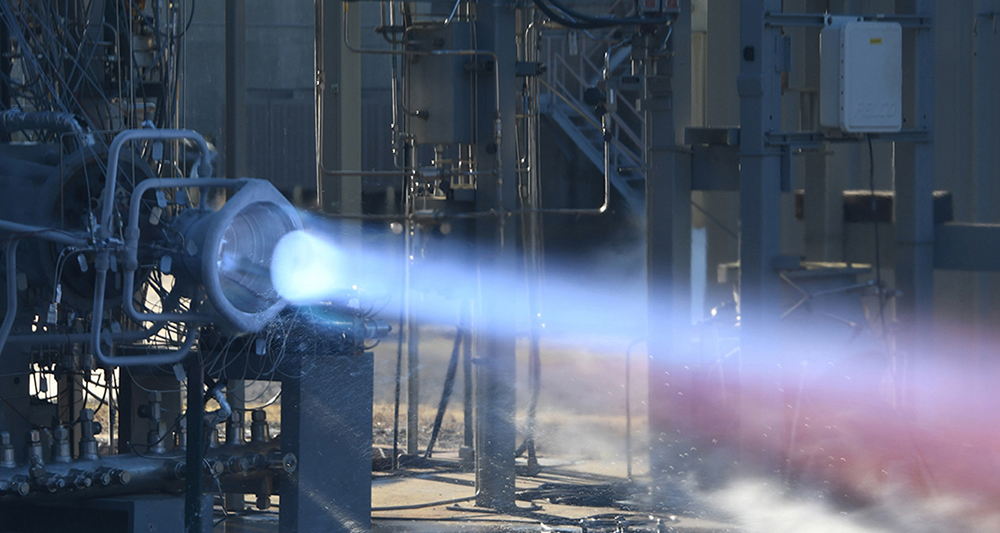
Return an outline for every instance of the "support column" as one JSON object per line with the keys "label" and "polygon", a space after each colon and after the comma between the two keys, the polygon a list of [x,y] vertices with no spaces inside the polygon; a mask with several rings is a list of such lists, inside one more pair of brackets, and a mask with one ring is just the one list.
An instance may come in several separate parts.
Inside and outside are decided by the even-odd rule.
{"label": "support column", "polygon": [[[931,358],[933,305],[933,255],[934,221],[933,214],[934,158],[932,142],[898,145],[896,150],[895,211],[896,235],[896,287],[899,292],[896,302],[898,322],[896,336],[898,349],[902,357],[903,379],[901,405],[910,415],[916,415],[923,410],[922,397],[930,401],[930,397],[914,390],[916,383],[929,375],[926,371]],[[934,118],[934,29],[906,29],[903,35],[903,112],[904,128],[933,131]],[[935,0],[897,0],[897,13],[924,15],[933,18]]]}
{"label": "support column", "polygon": [[213,521],[212,515],[204,516],[202,501],[203,488],[204,430],[204,411],[205,407],[204,382],[204,365],[195,357],[188,365],[187,371],[188,379],[187,410],[186,419],[187,423],[185,501],[185,533],[202,533],[204,520]]}
{"label": "support column", "polygon": [[[476,323],[476,424],[475,447],[477,506],[500,509],[514,508],[515,456],[516,441],[515,422],[515,338],[511,326],[514,318],[503,314],[512,307],[503,303],[515,297],[500,288],[504,284],[491,282],[491,276],[514,273],[518,267],[516,245],[516,217],[499,216],[481,219],[477,226],[478,262],[482,300],[478,302],[478,319]],[[475,56],[479,110],[475,134],[477,170],[496,172],[477,175],[477,211],[511,210],[517,207],[517,195],[515,114],[516,88],[515,66],[517,58],[516,39],[515,3],[508,0],[478,3],[478,41],[480,50],[494,50],[497,62],[492,69],[486,68],[493,60],[490,55]],[[495,95],[494,75],[499,77],[499,95]],[[499,114],[495,107],[499,96]]]}
{"label": "support column", "polygon": [[281,480],[279,525],[280,531],[291,533],[314,533],[371,531],[371,470],[373,378],[373,357],[371,353],[352,355],[335,353],[321,341],[308,343],[304,351],[286,354],[294,361],[281,371],[295,377],[282,379],[281,424],[281,454],[294,453],[299,461],[294,474]]}
{"label": "support column", "polygon": [[640,105],[645,117],[646,161],[649,167],[646,180],[647,263],[649,381],[650,471],[654,481],[654,498],[658,500],[668,496],[673,484],[684,480],[688,473],[682,463],[687,440],[695,437],[685,422],[690,418],[691,386],[693,367],[689,366],[690,310],[691,198],[690,156],[677,142],[681,130],[691,122],[691,38],[690,1],[683,1],[680,15],[673,21],[673,30],[666,51],[659,51],[666,27],[659,29],[656,34],[637,38],[632,49],[642,54],[645,70],[645,91]]}
{"label": "support column", "polygon": [[246,171],[246,155],[244,151],[246,146],[245,93],[246,9],[245,2],[241,0],[225,0],[225,34],[226,76],[225,137],[226,177],[230,179],[245,177]]}
{"label": "support column", "polygon": [[[802,154],[800,167],[803,171],[804,194],[805,257],[811,261],[843,261],[844,235],[842,187],[842,177],[828,174],[828,162],[827,151],[833,149],[828,145],[823,145]],[[820,129],[819,118],[820,57],[819,45],[821,28],[816,27],[786,28],[792,37],[795,71],[791,73],[790,90],[796,91],[799,98],[798,128],[804,131],[815,131]],[[826,10],[826,0],[796,0],[794,7],[785,1],[786,10],[799,12],[822,13]]]}
{"label": "support column", "polygon": [[[343,28],[346,16],[353,46],[359,46],[360,35],[360,9],[356,3],[346,11],[339,2],[316,0],[316,37],[315,54],[316,82],[317,202],[322,211],[344,214],[361,214],[361,178],[357,176],[324,176],[323,170],[355,170],[360,168],[361,56],[348,50],[344,44]],[[355,224],[344,224],[345,228],[360,227]]]}
{"label": "support column", "polygon": [[[740,459],[750,458],[752,449],[760,449],[760,437],[765,434],[772,450],[780,449],[783,408],[779,385],[774,383],[777,370],[775,358],[780,352],[778,329],[780,321],[780,281],[774,270],[781,256],[780,151],[766,144],[765,134],[770,131],[781,131],[781,80],[775,52],[781,29],[764,24],[765,13],[781,13],[782,0],[741,0],[741,21],[740,74],[737,81],[741,112],[740,175],[740,362],[741,368]],[[762,465],[767,470],[774,470],[769,465]]]}
{"label": "support column", "polygon": [[[975,192],[974,221],[980,223],[996,223],[998,214],[995,208],[998,189],[993,183],[1000,174],[1000,156],[996,153],[995,144],[1000,132],[1000,95],[996,89],[1000,82],[1000,35],[995,28],[1000,16],[1000,0],[977,0],[975,6],[975,20],[973,30],[973,137],[975,141],[973,157],[973,188]],[[992,350],[997,337],[995,333],[995,317],[996,307],[993,303],[996,273],[977,273],[975,284],[975,312],[979,350],[978,359],[985,370],[996,366]],[[993,388],[985,378],[983,387]],[[992,375],[988,369],[983,375]]]}

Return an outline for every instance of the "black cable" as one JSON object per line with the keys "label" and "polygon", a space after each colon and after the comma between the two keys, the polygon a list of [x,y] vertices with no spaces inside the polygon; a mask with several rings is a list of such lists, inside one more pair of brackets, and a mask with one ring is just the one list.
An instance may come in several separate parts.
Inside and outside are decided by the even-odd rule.
{"label": "black cable", "polygon": [[[404,336],[403,327],[405,318],[407,298],[403,297],[401,301],[399,319],[399,328],[395,380],[394,403],[393,438],[392,470],[398,469],[399,441],[399,414],[401,398],[402,370],[402,356]],[[406,290],[406,275],[404,266],[404,290]],[[408,250],[404,250],[404,259],[405,257]]]}
{"label": "black cable", "polygon": [[576,11],[568,7],[559,0],[547,0],[554,6],[566,14],[576,19],[593,23],[606,24],[609,26],[630,25],[659,24],[666,23],[669,19],[666,17],[653,18],[631,17],[622,18],[593,16]]}
{"label": "black cable", "polygon": [[434,423],[431,436],[424,455],[425,460],[431,458],[434,446],[439,434],[443,421],[444,416],[451,396],[457,371],[459,355],[463,339],[463,329],[459,326],[456,331],[452,353],[449,361],[445,380],[440,401]]}
{"label": "black cable", "polygon": [[465,502],[475,500],[478,496],[478,494],[473,496],[465,497],[415,504],[383,507],[375,507],[371,508],[371,512],[378,512],[421,509]]}
{"label": "black cable", "polygon": [[568,28],[579,29],[596,29],[608,27],[605,25],[576,21],[563,17],[548,6],[544,4],[542,0],[533,0],[536,7],[552,20],[557,23]]}
{"label": "black cable", "polygon": [[878,228],[877,198],[875,193],[874,172],[874,160],[872,139],[871,134],[867,134],[867,140],[869,151],[869,160],[870,164],[869,175],[869,185],[871,198],[872,220],[872,224],[874,236],[875,258],[876,294],[878,299],[879,309],[879,316],[881,328],[881,336],[885,338],[886,332],[884,310],[884,294],[881,275],[880,248],[880,240]]}
{"label": "black cable", "polygon": [[633,456],[632,449],[631,430],[632,426],[631,421],[631,389],[631,381],[630,377],[631,369],[631,364],[630,362],[632,349],[638,344],[646,341],[646,338],[635,339],[628,347],[625,356],[625,400],[626,422],[626,433],[625,438],[626,446],[627,468],[627,478],[630,482],[633,478],[632,473]]}

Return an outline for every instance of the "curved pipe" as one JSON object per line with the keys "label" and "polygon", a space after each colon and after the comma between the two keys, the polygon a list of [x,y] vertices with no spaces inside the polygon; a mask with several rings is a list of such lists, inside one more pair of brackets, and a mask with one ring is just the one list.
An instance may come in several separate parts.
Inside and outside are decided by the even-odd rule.
{"label": "curved pipe", "polygon": [[[129,366],[175,364],[183,360],[189,353],[197,336],[197,328],[190,320],[197,317],[189,314],[185,317],[188,328],[185,340],[181,347],[176,350],[139,356],[118,356],[112,357],[104,354],[101,345],[101,329],[107,273],[110,266],[110,250],[103,250],[98,254],[96,263],[94,303],[92,311],[90,341],[92,350],[96,358],[103,364],[111,366]],[[167,129],[161,130],[140,130],[124,130],[115,137],[109,150],[107,171],[104,190],[102,194],[103,208],[99,232],[101,240],[107,241],[111,235],[111,223],[114,211],[114,195],[116,186],[119,156],[122,148],[126,142],[139,139],[168,140],[177,139],[187,139],[195,141],[200,151],[200,156],[193,170],[200,175],[209,175],[212,171],[209,148],[205,139],[195,131]],[[134,231],[131,226],[127,229],[127,239],[134,239],[137,246],[138,237],[137,216]],[[134,288],[133,276],[125,275],[125,286]],[[184,185],[195,186],[194,180],[186,180]],[[136,188],[141,192],[149,188],[142,188],[141,184]],[[132,305],[126,303],[126,313]]]}
{"label": "curved pipe", "polygon": [[97,261],[98,267],[96,274],[94,305],[90,338],[91,349],[94,355],[102,364],[110,366],[173,365],[180,362],[189,354],[197,336],[198,330],[197,325],[189,323],[184,343],[175,351],[165,351],[139,356],[109,356],[103,353],[101,346],[101,327],[103,311],[104,295],[110,252],[104,251],[98,255]]}
{"label": "curved pipe", "polygon": [[212,173],[211,156],[207,143],[201,135],[193,130],[179,129],[165,129],[159,130],[143,129],[123,130],[114,139],[109,149],[107,170],[104,190],[102,194],[103,208],[99,231],[99,235],[103,241],[111,236],[111,222],[114,210],[114,195],[116,184],[120,152],[126,142],[139,139],[152,140],[163,140],[186,139],[194,141],[200,150],[200,155],[192,172],[200,176],[207,176]]}
{"label": "curved pipe", "polygon": [[76,236],[69,232],[57,229],[18,223],[4,220],[0,220],[0,232],[7,232],[19,234],[19,237],[35,237],[71,246],[84,247],[88,246],[89,244],[86,238],[81,236]]}
{"label": "curved pipe", "polygon": [[[72,133],[82,138],[87,134],[71,113],[52,111],[42,111],[26,112],[20,109],[10,109],[0,113],[0,130],[11,132],[24,129],[33,130],[37,129],[61,133]],[[92,140],[87,144],[93,144]]]}
{"label": "curved pipe", "polygon": [[[231,180],[223,178],[166,178],[162,179],[147,179],[136,185],[131,198],[128,223],[125,233],[125,264],[123,288],[123,295],[134,295],[134,274],[138,269],[139,218],[141,209],[141,197],[146,191],[156,188],[179,187],[215,187],[238,188],[247,184],[247,179]],[[129,299],[123,306],[127,315],[138,322],[155,321],[210,322],[214,317],[189,313],[142,313],[135,309]],[[95,293],[95,305],[99,294]]]}

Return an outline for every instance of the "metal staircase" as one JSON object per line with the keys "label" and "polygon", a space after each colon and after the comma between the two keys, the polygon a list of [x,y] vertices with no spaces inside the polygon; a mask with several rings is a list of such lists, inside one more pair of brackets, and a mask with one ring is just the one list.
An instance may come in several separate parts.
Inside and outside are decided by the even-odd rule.
{"label": "metal staircase", "polygon": [[[602,36],[577,34],[574,45],[570,46],[570,36],[564,32],[552,32],[543,39],[543,55],[547,70],[543,78],[543,92],[539,98],[539,111],[548,117],[572,140],[584,157],[602,173],[605,169],[604,158],[604,140],[599,117],[592,107],[583,102],[583,94],[586,89],[595,85],[603,79],[604,57],[608,44]],[[636,216],[643,216],[645,207],[645,186],[644,163],[641,155],[643,144],[643,117],[627,99],[617,98],[617,109],[609,113],[610,153],[610,182],[620,194],[628,210]],[[615,50],[609,55],[611,72],[620,69],[629,56],[630,48],[624,47]]]}

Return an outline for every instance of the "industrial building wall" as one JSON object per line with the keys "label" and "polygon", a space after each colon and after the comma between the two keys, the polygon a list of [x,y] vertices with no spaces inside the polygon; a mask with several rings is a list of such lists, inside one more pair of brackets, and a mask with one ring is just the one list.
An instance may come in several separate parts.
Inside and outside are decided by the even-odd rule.
{"label": "industrial building wall", "polygon": [[[987,14],[1000,12],[1000,5],[993,0],[958,2],[940,0],[934,23],[937,72],[935,78],[935,189],[952,191],[956,222],[1000,222],[1000,187],[991,184],[1000,177],[996,156],[1000,127],[996,114],[1000,106],[995,85],[998,80],[996,17]],[[807,189],[807,222],[796,222],[790,210],[783,209],[783,252],[816,260],[839,260],[871,261],[873,254],[869,240],[857,242],[858,228],[844,228],[839,191],[868,187],[868,146],[857,144],[828,144],[825,153],[796,155],[792,187]],[[739,123],[739,99],[736,93],[736,77],[739,72],[739,6],[734,2],[707,0],[708,21],[703,74],[695,71],[695,87],[701,87],[696,77],[703,75],[705,91],[704,109],[694,109],[693,117],[702,114],[706,126],[731,126]],[[935,273],[936,315],[942,329],[958,324],[976,324],[978,332],[988,332],[998,313],[990,303],[1000,296],[996,275],[939,271]],[[694,227],[705,227],[708,234],[707,278],[713,280],[717,263],[738,259],[737,241],[731,233],[738,233],[739,196],[732,192],[694,192],[694,198],[716,221],[695,212]],[[790,28],[793,45],[793,69],[783,99],[786,129],[812,129],[813,118],[806,115],[811,99],[817,98],[816,73],[810,72],[810,65],[818,62],[815,30]],[[903,0],[785,0],[784,9],[789,12],[890,13],[907,3]],[[878,189],[892,189],[894,179],[893,146],[875,144],[875,182]],[[727,294],[728,288],[713,290],[710,280],[706,305],[710,307]],[[892,243],[891,227],[882,228],[883,243]],[[993,90],[975,89],[989,86],[981,78],[992,75]],[[810,185],[810,177],[818,171],[821,177]],[[791,196],[786,195],[782,203],[791,205]],[[826,185],[817,191],[816,181]]]}
{"label": "industrial building wall", "polygon": [[[246,4],[246,90],[245,103],[247,176],[271,180],[280,190],[289,191],[297,186],[315,189],[314,58],[314,4],[308,0],[290,0],[279,2],[248,0]],[[184,126],[203,133],[214,143],[221,155],[216,170],[222,175],[228,163],[225,159],[225,2],[198,2],[187,36],[184,62],[182,122]]]}

